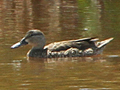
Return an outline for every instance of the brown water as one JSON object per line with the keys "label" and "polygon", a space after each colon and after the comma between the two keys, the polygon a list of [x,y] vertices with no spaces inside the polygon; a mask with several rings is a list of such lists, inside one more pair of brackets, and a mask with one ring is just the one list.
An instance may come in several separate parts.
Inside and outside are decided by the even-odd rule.
{"label": "brown water", "polygon": [[[119,31],[120,25],[120,4],[119,0],[1,0],[0,3],[0,90],[119,90],[120,88],[120,29]],[[108,44],[104,51],[102,55],[94,57],[86,57],[64,58],[53,58],[49,59],[37,58],[39,59],[33,58],[28,59],[26,56],[27,51],[32,47],[30,46],[25,46],[17,49],[11,50],[10,46],[20,40],[29,29],[39,29],[44,32],[48,43],[64,40],[81,38],[82,37],[92,37],[97,36],[102,40],[110,37],[114,37],[114,40]]]}

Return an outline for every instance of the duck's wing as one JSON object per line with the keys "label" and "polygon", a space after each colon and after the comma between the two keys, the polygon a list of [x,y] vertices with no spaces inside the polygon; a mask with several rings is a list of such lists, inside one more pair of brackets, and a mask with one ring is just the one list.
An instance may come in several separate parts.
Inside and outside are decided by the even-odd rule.
{"label": "duck's wing", "polygon": [[95,47],[96,47],[94,42],[98,40],[98,38],[81,38],[83,39],[72,40],[57,42],[55,42],[45,46],[44,49],[47,49],[52,52],[64,51],[70,49],[71,48],[75,48],[81,50],[85,50],[86,48]]}
{"label": "duck's wing", "polygon": [[46,48],[43,48],[47,50],[47,53],[48,57],[57,57],[55,56],[59,57],[70,56],[70,57],[79,56],[90,56],[92,55],[101,54],[104,48],[104,46],[105,46],[112,40],[114,39],[112,38],[110,38],[99,42],[95,42],[99,39],[97,38],[82,38],[84,39],[71,40],[58,42],[52,43],[44,47]]}

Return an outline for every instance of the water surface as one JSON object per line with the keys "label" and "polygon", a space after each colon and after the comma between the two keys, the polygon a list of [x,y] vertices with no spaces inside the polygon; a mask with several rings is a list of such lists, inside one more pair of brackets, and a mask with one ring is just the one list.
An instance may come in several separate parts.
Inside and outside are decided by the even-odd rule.
{"label": "water surface", "polygon": [[[120,7],[120,2],[115,0],[52,0],[48,1],[44,0],[12,0],[8,1],[2,0],[0,2],[0,62],[0,90],[119,90],[120,88],[120,41],[120,34],[119,36],[120,30],[119,31],[120,26],[120,11],[119,13]],[[10,49],[10,46],[20,40],[25,34],[29,29],[39,29],[44,32],[47,40],[47,44],[52,42],[64,40],[75,39],[85,37],[98,37],[102,40],[110,37],[114,37],[114,40],[108,44],[104,51],[102,55],[90,57],[85,57],[63,58],[53,58],[49,59],[37,58],[26,58],[26,54],[31,47],[32,46],[25,46],[20,48],[14,49]]]}

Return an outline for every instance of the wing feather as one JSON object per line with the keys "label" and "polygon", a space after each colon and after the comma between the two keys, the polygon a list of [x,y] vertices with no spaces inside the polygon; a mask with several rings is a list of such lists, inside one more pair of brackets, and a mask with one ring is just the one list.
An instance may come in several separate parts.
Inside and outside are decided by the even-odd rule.
{"label": "wing feather", "polygon": [[[76,48],[80,50],[88,48],[92,45],[94,45],[95,47],[94,42],[98,40],[97,38],[81,38],[83,39],[71,40],[66,41],[56,42],[52,43],[45,46],[44,49],[47,49],[52,52],[59,51],[63,51],[67,50],[71,48]],[[92,41],[93,43],[91,43]]]}

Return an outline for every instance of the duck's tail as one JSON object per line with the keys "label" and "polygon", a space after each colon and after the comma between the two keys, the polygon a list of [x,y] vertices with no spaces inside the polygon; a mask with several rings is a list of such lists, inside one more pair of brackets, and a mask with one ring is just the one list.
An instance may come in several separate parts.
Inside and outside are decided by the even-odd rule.
{"label": "duck's tail", "polygon": [[97,42],[96,46],[97,46],[96,54],[101,54],[104,48],[108,43],[114,39],[115,38],[109,38],[100,42]]}
{"label": "duck's tail", "polygon": [[99,41],[97,46],[98,48],[99,49],[105,46],[111,41],[115,38],[110,38],[105,40],[104,40],[100,42]]}

